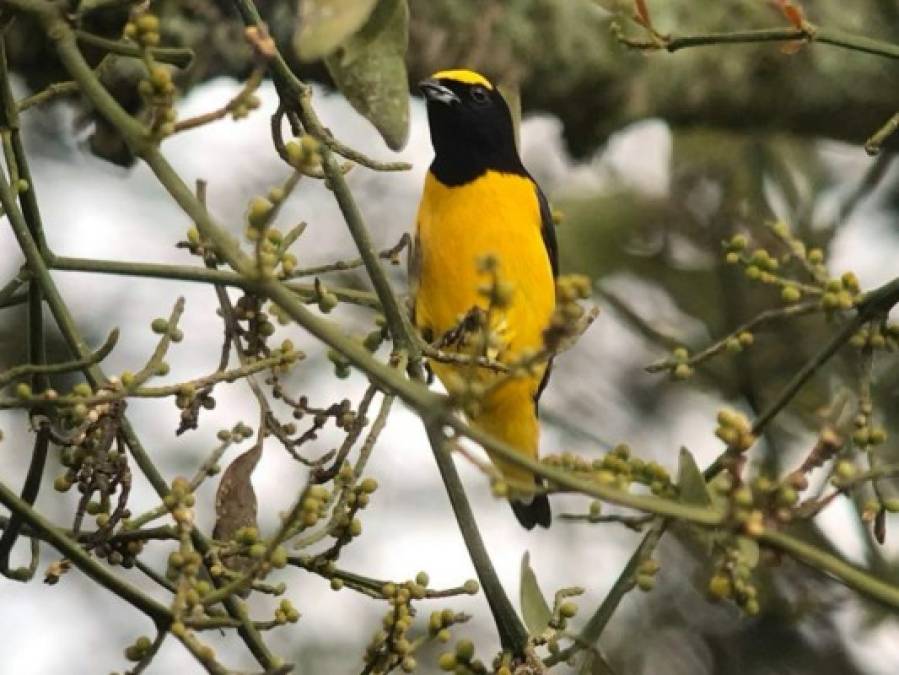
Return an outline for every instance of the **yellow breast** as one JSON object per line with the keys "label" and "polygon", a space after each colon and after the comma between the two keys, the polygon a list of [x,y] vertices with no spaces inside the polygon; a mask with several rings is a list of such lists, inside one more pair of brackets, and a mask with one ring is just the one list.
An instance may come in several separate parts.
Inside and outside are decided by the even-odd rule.
{"label": "yellow breast", "polygon": [[555,294],[551,265],[541,234],[540,208],[534,183],[526,177],[489,171],[478,179],[462,186],[446,187],[428,173],[418,216],[420,271],[415,302],[416,322],[421,329],[430,329],[436,337],[455,327],[462,316],[475,306],[486,307],[486,299],[477,292],[487,279],[477,271],[477,260],[489,253],[499,261],[499,277],[514,287],[512,300],[499,318],[507,342],[503,358],[510,361],[522,348],[538,349],[542,344],[542,333],[554,308]]}

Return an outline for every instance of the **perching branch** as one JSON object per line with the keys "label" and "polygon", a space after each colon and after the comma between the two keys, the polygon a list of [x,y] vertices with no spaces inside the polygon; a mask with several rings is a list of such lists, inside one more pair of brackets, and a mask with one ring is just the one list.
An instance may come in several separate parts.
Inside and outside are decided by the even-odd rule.
{"label": "perching branch", "polygon": [[619,41],[632,48],[642,50],[664,50],[672,53],[681,49],[706,46],[736,44],[747,44],[765,42],[816,42],[893,59],[899,59],[899,45],[884,41],[821,27],[805,22],[804,28],[778,28],[678,36],[654,33],[649,39],[635,39],[620,34]]}

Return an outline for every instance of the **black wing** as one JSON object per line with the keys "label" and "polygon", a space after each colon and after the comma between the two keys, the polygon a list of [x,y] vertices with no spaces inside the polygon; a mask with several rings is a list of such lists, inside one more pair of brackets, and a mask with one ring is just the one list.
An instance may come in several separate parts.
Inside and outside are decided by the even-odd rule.
{"label": "black wing", "polygon": [[[541,220],[541,233],[549,258],[554,279],[559,276],[558,246],[555,233],[555,227],[548,201],[539,186],[534,182],[540,210]],[[534,398],[535,408],[536,408],[540,397],[548,382],[552,366],[552,361],[550,358]]]}
{"label": "black wing", "polygon": [[559,272],[558,247],[555,232],[555,227],[548,201],[539,186],[534,182],[540,210],[541,222],[541,234],[549,257],[554,278],[558,277]]}

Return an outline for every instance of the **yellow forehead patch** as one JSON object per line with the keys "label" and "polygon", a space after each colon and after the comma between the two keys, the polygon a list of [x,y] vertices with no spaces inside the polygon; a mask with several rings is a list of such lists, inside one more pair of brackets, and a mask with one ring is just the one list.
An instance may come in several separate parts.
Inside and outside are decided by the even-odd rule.
{"label": "yellow forehead patch", "polygon": [[484,76],[474,71],[466,69],[454,69],[450,70],[444,70],[433,74],[433,78],[439,80],[450,80],[473,85],[480,85],[492,90],[494,88],[491,82]]}

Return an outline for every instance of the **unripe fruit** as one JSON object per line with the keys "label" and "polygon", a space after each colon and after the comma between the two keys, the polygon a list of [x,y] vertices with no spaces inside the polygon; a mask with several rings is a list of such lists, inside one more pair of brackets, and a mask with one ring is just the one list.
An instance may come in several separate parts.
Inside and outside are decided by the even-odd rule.
{"label": "unripe fruit", "polygon": [[741,250],[745,249],[748,243],[747,236],[740,234],[736,234],[738,235],[734,235],[730,241],[730,247],[735,250]]}
{"label": "unripe fruit", "polygon": [[673,377],[678,380],[684,380],[688,379],[692,376],[694,371],[692,367],[685,363],[679,363],[675,368],[673,372]]}
{"label": "unripe fruit", "polygon": [[801,292],[799,288],[795,286],[789,285],[791,286],[786,286],[782,289],[781,296],[783,301],[789,303],[793,303],[798,302],[801,298]]}
{"label": "unripe fruit", "polygon": [[732,584],[730,580],[726,575],[720,574],[716,574],[710,579],[708,589],[709,594],[712,598],[717,600],[724,599],[731,597],[733,592]]}
{"label": "unripe fruit", "polygon": [[54,490],[61,492],[66,492],[71,488],[73,483],[70,479],[67,474],[63,474],[56,477],[54,481]]}
{"label": "unripe fruit", "polygon": [[283,547],[279,546],[272,554],[270,558],[271,564],[276,568],[280,569],[286,566],[288,559],[287,550]]}
{"label": "unripe fruit", "polygon": [[265,223],[273,207],[272,203],[263,197],[257,196],[251,200],[247,217],[250,225],[255,228],[261,228]]}
{"label": "unripe fruit", "polygon": [[153,32],[158,32],[159,28],[159,20],[154,14],[144,14],[137,19],[133,24],[137,31],[144,33]]}
{"label": "unripe fruit", "polygon": [[899,512],[899,498],[895,497],[883,499],[883,506],[885,510],[891,513],[895,513]]}
{"label": "unripe fruit", "polygon": [[647,592],[653,589],[655,585],[656,581],[654,576],[643,574],[636,574],[635,581],[637,586],[640,590]]}
{"label": "unripe fruit", "polygon": [[339,304],[339,300],[335,294],[326,291],[320,295],[318,302],[319,309],[324,313],[329,313]]}
{"label": "unripe fruit", "polygon": [[849,461],[843,460],[838,463],[836,469],[836,473],[839,478],[846,480],[852,479],[857,473],[857,467]]}
{"label": "unripe fruit", "polygon": [[456,656],[457,660],[467,663],[473,658],[475,649],[473,643],[467,639],[463,639],[458,642],[456,646]]}
{"label": "unripe fruit", "polygon": [[171,75],[168,69],[163,66],[157,66],[152,69],[149,78],[152,86],[158,90],[164,90],[171,82]]}
{"label": "unripe fruit", "polygon": [[297,141],[290,141],[285,146],[285,150],[289,163],[295,167],[297,167],[303,163],[305,153],[302,146]]}

